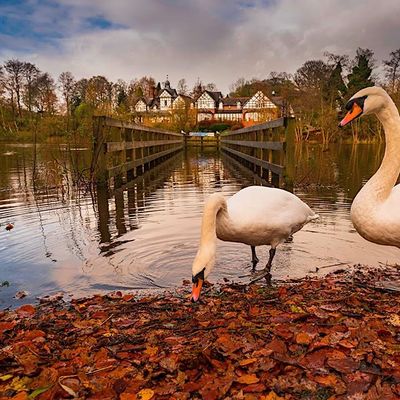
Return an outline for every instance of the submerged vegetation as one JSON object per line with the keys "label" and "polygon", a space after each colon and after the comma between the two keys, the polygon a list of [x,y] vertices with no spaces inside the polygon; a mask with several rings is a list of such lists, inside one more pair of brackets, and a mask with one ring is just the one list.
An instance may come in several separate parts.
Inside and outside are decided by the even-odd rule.
{"label": "submerged vegetation", "polygon": [[[95,76],[78,80],[69,72],[62,72],[57,81],[46,72],[41,71],[37,66],[29,62],[12,59],[4,62],[0,69],[0,139],[23,141],[44,141],[59,137],[77,142],[90,140],[92,116],[101,114],[133,121],[135,117],[135,103],[141,96],[150,97],[155,84],[154,78],[147,76],[127,82],[121,79],[113,83],[103,76]],[[268,96],[279,95],[291,106],[296,117],[297,141],[316,139],[326,144],[338,137],[337,132],[337,123],[344,110],[344,106],[349,98],[361,88],[377,84],[385,87],[396,103],[400,105],[400,49],[394,50],[382,64],[385,75],[379,76],[375,71],[378,66],[372,50],[358,48],[353,59],[346,55],[325,54],[325,60],[310,60],[305,62],[294,74],[271,72],[267,78],[246,80],[242,77],[232,84],[230,96],[250,96],[262,89]],[[343,132],[343,138],[356,142],[382,139],[383,132],[375,119],[366,118],[357,122]],[[157,122],[158,127],[178,131],[190,129],[206,130],[210,128],[204,125],[196,126],[196,118],[188,118],[186,114],[172,119],[175,122]],[[195,98],[203,89],[218,90],[214,83],[203,84],[199,79],[190,91],[184,78],[178,82],[177,88],[178,94],[189,95]],[[218,123],[220,129],[234,129],[240,126],[230,124]]]}

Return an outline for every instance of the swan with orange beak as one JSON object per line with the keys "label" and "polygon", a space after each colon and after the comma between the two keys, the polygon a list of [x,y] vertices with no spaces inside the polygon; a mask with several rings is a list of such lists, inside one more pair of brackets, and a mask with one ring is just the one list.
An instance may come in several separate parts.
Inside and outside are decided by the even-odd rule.
{"label": "swan with orange beak", "polygon": [[290,236],[301,229],[305,224],[318,218],[318,215],[313,212],[310,207],[293,194],[287,191],[275,188],[256,186],[251,186],[241,190],[227,199],[220,193],[214,193],[207,200],[204,207],[201,229],[201,235],[199,248],[192,265],[192,279],[193,283],[192,296],[192,301],[198,300],[204,282],[214,266],[216,254],[217,238],[223,241],[242,243],[251,246],[253,269],[258,261],[255,250],[255,246],[270,245],[269,258],[265,268],[254,275],[252,282],[265,278],[271,284],[271,275],[270,271],[277,246],[282,243]]}
{"label": "swan with orange beak", "polygon": [[346,105],[347,114],[345,116],[339,124],[339,127],[343,127],[349,123],[362,115],[364,111],[364,104],[367,97],[368,96],[355,97],[353,96]]}

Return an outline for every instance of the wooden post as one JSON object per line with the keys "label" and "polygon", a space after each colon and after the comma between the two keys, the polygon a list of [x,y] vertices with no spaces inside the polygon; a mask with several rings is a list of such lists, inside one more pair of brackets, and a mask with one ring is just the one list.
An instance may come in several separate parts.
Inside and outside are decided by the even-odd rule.
{"label": "wooden post", "polygon": [[91,177],[92,181],[96,180],[96,183],[100,185],[108,185],[108,179],[109,179],[107,167],[107,159],[106,138],[107,134],[105,130],[105,121],[106,117],[102,116],[94,116],[93,119],[93,146],[91,166]]}
{"label": "wooden post", "polygon": [[[276,128],[272,128],[272,140],[275,142],[279,142],[281,138],[280,137],[280,131],[283,129],[280,127]],[[275,164],[279,165],[281,161],[280,152],[281,151],[276,150],[272,150],[272,163]],[[279,187],[280,185],[280,175],[273,172],[271,172],[271,182],[274,187]]]}
{"label": "wooden post", "polygon": [[289,117],[285,117],[285,133],[286,141],[285,156],[285,160],[284,164],[285,166],[284,179],[285,187],[289,190],[293,189],[295,174],[295,118]]}
{"label": "wooden post", "polygon": [[108,202],[109,195],[107,185],[97,183],[96,190],[97,194],[98,220],[98,229],[100,233],[100,243],[108,243],[111,239],[111,235],[109,229],[109,222],[110,216]]}

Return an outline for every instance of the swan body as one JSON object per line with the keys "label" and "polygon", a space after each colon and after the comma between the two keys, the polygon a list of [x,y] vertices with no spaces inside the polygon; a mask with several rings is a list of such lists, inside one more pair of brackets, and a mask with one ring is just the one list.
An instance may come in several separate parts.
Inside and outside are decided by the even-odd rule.
{"label": "swan body", "polygon": [[[339,125],[343,126],[360,116],[370,114],[375,114],[383,125],[385,133],[385,153],[381,164],[378,170],[362,188],[353,201],[350,214],[353,225],[359,234],[366,239],[377,244],[396,246],[400,248],[400,185],[395,186],[400,172],[400,116],[397,108],[392,100],[385,90],[379,87],[368,87],[356,93],[349,101],[347,107],[350,111]],[[357,112],[352,110],[358,106]]]}
{"label": "swan body", "polygon": [[217,215],[216,228],[217,238],[226,241],[243,243],[253,246],[266,245],[270,245],[274,248],[285,240],[292,234],[301,229],[315,214],[309,207],[296,196],[289,192],[279,189],[257,186],[252,186],[241,190],[228,199],[225,206],[225,199],[219,194],[213,194],[220,199],[217,203],[222,205]]}
{"label": "swan body", "polygon": [[[270,267],[277,246],[312,220],[317,219],[318,215],[313,212],[310,207],[293,194],[281,189],[257,186],[251,186],[241,190],[226,200],[222,194],[218,193],[212,194],[205,203],[202,222],[200,245],[192,266],[193,281],[197,289],[199,278],[202,282],[209,274],[215,263],[215,259],[217,238],[224,241],[239,242],[252,246],[255,255],[254,247],[261,245],[271,245],[270,259],[266,267]],[[197,294],[193,294],[192,299],[197,300],[201,288],[201,284]]]}

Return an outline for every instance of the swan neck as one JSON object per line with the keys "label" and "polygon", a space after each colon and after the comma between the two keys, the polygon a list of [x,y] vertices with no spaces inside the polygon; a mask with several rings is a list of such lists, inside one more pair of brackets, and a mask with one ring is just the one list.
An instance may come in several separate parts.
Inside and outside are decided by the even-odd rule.
{"label": "swan neck", "polygon": [[218,212],[222,209],[226,209],[226,202],[222,195],[214,196],[209,198],[204,207],[201,229],[201,235],[200,246],[207,245],[211,243],[216,242],[217,238],[216,228],[217,220],[217,216]]}
{"label": "swan neck", "polygon": [[382,124],[385,132],[385,153],[381,164],[378,170],[365,186],[365,190],[367,190],[375,196],[378,201],[384,201],[390,194],[398,178],[400,170],[400,115],[391,98],[388,105],[376,114]]}

